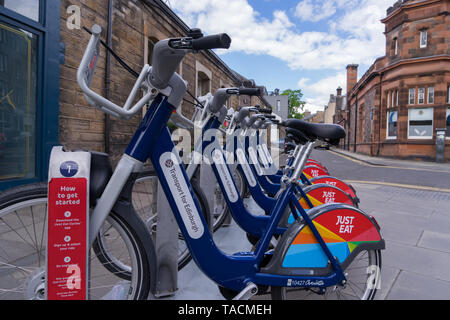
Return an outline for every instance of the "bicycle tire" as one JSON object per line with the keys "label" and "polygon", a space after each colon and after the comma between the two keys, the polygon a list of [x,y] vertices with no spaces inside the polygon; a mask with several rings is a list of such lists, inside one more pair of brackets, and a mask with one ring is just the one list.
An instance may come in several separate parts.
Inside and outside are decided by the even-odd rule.
{"label": "bicycle tire", "polygon": [[[347,298],[354,298],[360,300],[373,300],[379,287],[381,270],[381,250],[366,250],[361,252],[359,256],[368,253],[368,267],[362,275],[367,277],[364,282],[356,284],[352,275],[350,274],[351,270],[358,270],[357,273],[361,273],[361,267],[351,267],[357,259],[354,260],[344,271],[347,279],[347,283],[344,287],[336,286],[331,288],[327,288],[325,292],[319,292],[318,289],[288,288],[286,287],[271,287],[271,294],[272,300],[285,300],[298,299],[303,300],[314,299],[326,299],[331,298],[341,300],[351,300]],[[360,284],[364,284],[365,286],[361,296],[357,296],[358,289],[361,289]],[[372,275],[375,271],[375,276]],[[349,294],[349,292],[355,295]]]}
{"label": "bicycle tire", "polygon": [[[13,299],[43,299],[45,295],[44,285],[45,277],[45,237],[47,218],[47,183],[35,183],[14,188],[0,193],[0,221],[3,228],[0,233],[3,251],[0,255],[0,262],[4,267],[0,276],[0,298]],[[111,230],[115,230],[123,239],[123,244],[119,245],[122,255],[125,247],[130,255],[130,263],[133,267],[131,277],[132,285],[118,281],[122,278],[111,273],[102,263],[98,264],[97,256],[91,254],[89,286],[89,298],[118,299],[116,298],[143,299],[148,298],[151,286],[154,285],[155,271],[150,262],[155,258],[154,249],[145,232],[145,228],[140,220],[119,212],[112,212],[105,223],[111,224]],[[22,252],[25,256],[20,259],[15,256],[14,263],[25,263],[21,265],[13,265],[11,261],[3,260],[8,257],[12,260],[7,251],[14,243],[15,254],[18,248],[31,247],[35,245],[37,253]],[[101,274],[101,285],[96,285],[97,281],[94,276],[104,271],[108,271],[107,275]],[[110,278],[113,283],[110,287],[105,286],[104,280]],[[34,266],[29,262],[34,256],[37,260]],[[17,240],[24,240],[21,247]],[[13,228],[15,224],[18,228]],[[30,217],[26,216],[31,213]]]}

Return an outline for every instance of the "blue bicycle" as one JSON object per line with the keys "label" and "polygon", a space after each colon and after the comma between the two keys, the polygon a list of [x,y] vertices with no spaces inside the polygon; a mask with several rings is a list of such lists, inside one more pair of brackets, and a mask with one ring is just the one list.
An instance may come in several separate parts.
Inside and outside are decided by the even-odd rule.
{"label": "blue bicycle", "polygon": [[[375,219],[355,207],[341,204],[321,205],[306,212],[299,203],[297,195],[300,175],[308,157],[301,155],[295,158],[292,169],[281,178],[281,188],[270,211],[270,215],[257,218],[260,239],[253,252],[240,252],[230,255],[219,250],[213,239],[199,202],[167,128],[167,123],[186,93],[186,83],[175,71],[186,54],[203,50],[229,47],[231,39],[225,34],[194,38],[190,37],[167,39],[155,44],[152,67],[145,65],[124,106],[120,107],[91,90],[89,86],[98,60],[101,29],[94,25],[92,35],[77,74],[78,83],[90,104],[116,117],[127,119],[141,110],[144,105],[151,101],[149,108],[124,154],[110,178],[101,185],[101,195],[96,201],[90,216],[89,245],[94,246],[99,237],[105,236],[105,222],[124,240],[121,248],[128,258],[123,264],[127,274],[116,274],[101,263],[109,263],[100,259],[99,265],[91,266],[90,276],[94,277],[96,273],[91,268],[97,268],[107,275],[119,277],[121,281],[111,280],[110,285],[97,286],[91,281],[89,298],[111,298],[110,292],[120,289],[121,295],[115,297],[130,299],[145,299],[155,290],[156,256],[152,239],[146,227],[133,208],[131,196],[132,187],[145,162],[150,159],[193,259],[203,273],[217,283],[226,298],[249,299],[258,294],[270,293],[273,299],[301,299],[311,296],[322,298],[332,298],[373,299],[380,285],[381,251],[386,247]],[[207,149],[214,172],[223,178],[219,183],[222,191],[226,196],[228,206],[238,211],[242,204],[236,196],[238,192],[226,162],[223,147]],[[288,126],[306,133],[313,139],[337,140],[346,135],[342,127],[333,125],[305,125],[303,121],[291,120]],[[26,284],[31,294],[42,294],[40,284],[44,275],[39,271],[29,275]],[[286,228],[279,225],[288,209],[296,220]],[[0,218],[11,210],[0,201]],[[271,241],[275,234],[281,236],[275,248],[270,248]],[[146,93],[133,104],[142,88]],[[311,140],[307,147],[310,152],[313,144]]]}

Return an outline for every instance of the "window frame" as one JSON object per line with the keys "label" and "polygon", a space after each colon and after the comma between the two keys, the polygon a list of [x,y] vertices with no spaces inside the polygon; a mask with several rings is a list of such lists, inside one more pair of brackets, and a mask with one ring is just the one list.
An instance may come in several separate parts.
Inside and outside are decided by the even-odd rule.
{"label": "window frame", "polygon": [[[408,140],[431,140],[433,139],[434,129],[434,108],[432,107],[424,107],[422,108],[412,108],[408,109],[407,131],[407,136]],[[432,129],[431,132],[431,136],[411,136],[410,133],[411,111],[417,110],[421,110],[422,109],[431,109],[432,111],[431,125]]]}
{"label": "window frame", "polygon": [[387,98],[386,96],[387,102],[386,106],[388,109],[391,108],[391,104],[390,106],[391,100],[391,96],[390,98],[391,92],[389,91],[387,91]]}
{"label": "window frame", "polygon": [[[420,43],[420,48],[427,48],[428,42],[428,34],[427,29],[423,29],[421,30],[420,31],[419,41]],[[425,43],[422,42],[423,38],[423,35],[425,35]]]}
{"label": "window frame", "polygon": [[[450,115],[450,107],[447,107],[446,112],[446,117],[445,121],[447,121],[447,119]],[[446,140],[450,140],[450,133],[448,130],[446,133]],[[447,123],[445,127],[447,128]]]}
{"label": "window frame", "polygon": [[[429,86],[427,89],[427,104],[435,104],[435,91],[434,86]],[[432,98],[433,96],[431,103],[430,100],[430,94],[432,91]]]}
{"label": "window frame", "polygon": [[450,104],[450,85],[448,85],[447,88],[447,104]]}
{"label": "window frame", "polygon": [[[408,105],[415,105],[416,103],[416,88],[409,88],[408,95]],[[412,94],[413,101],[411,104],[411,92]]]}
{"label": "window frame", "polygon": [[[387,110],[387,116],[386,123],[387,121],[386,128],[386,140],[397,140],[398,138],[399,126],[398,128],[399,123],[398,118],[398,109],[390,109],[392,110]],[[395,112],[397,113],[397,122],[396,120],[397,126],[397,132],[396,136],[390,136],[389,133],[389,125],[390,113],[392,113]]]}
{"label": "window frame", "polygon": [[[426,98],[426,91],[425,87],[419,87],[417,91],[417,104],[420,105],[421,105],[425,104]],[[422,92],[423,96],[423,101],[421,102],[420,103],[421,99],[421,91],[424,91]]]}
{"label": "window frame", "polygon": [[213,75],[212,71],[205,66],[200,62],[196,59],[195,66],[195,96],[198,97],[202,96],[201,92],[199,92],[199,73],[201,72],[206,76],[208,80],[209,92],[213,91],[212,90],[212,85]]}
{"label": "window frame", "polygon": [[0,7],[0,22],[2,22],[27,31],[36,34],[38,38],[37,61],[38,65],[37,69],[36,108],[36,139],[35,162],[35,178],[20,178],[0,181],[0,191],[6,189],[21,185],[42,181],[46,181],[48,176],[48,167],[50,155],[53,146],[59,145],[59,124],[60,64],[63,58],[61,54],[60,37],[60,7],[61,5],[59,0],[42,0],[40,3],[39,21],[36,21],[4,7]]}

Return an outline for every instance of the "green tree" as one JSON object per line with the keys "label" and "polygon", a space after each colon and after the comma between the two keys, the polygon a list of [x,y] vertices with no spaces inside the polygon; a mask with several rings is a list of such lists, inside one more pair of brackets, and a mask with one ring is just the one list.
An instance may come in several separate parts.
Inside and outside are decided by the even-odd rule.
{"label": "green tree", "polygon": [[283,91],[281,94],[283,96],[288,96],[289,98],[289,118],[302,119],[304,116],[304,109],[306,102],[302,100],[303,96],[302,90],[300,89],[296,90],[288,89]]}

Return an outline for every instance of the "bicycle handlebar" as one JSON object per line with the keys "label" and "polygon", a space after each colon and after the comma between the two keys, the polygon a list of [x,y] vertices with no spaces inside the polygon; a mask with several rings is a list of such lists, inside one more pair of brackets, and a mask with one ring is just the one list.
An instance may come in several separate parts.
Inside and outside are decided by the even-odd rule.
{"label": "bicycle handlebar", "polygon": [[202,50],[219,49],[227,49],[230,47],[231,43],[231,39],[227,34],[223,33],[222,34],[212,35],[192,40],[192,49],[196,51]]}
{"label": "bicycle handlebar", "polygon": [[269,108],[263,108],[259,107],[258,110],[261,114],[262,113],[270,115],[272,114],[273,110]]}
{"label": "bicycle handlebar", "polygon": [[243,107],[239,109],[239,111],[235,115],[234,119],[237,124],[241,123],[250,113],[251,112],[257,111],[257,109],[253,107]]}
{"label": "bicycle handlebar", "polygon": [[140,88],[145,85],[146,77],[151,67],[147,65],[144,66],[123,108],[117,105],[91,90],[90,86],[100,52],[100,37],[102,30],[100,26],[94,25],[92,28],[92,34],[84,54],[81,62],[77,71],[77,81],[88,103],[95,107],[100,109],[104,112],[116,117],[128,119],[138,112],[151,98],[151,92],[147,92],[133,107],[132,104]]}
{"label": "bicycle handlebar", "polygon": [[241,95],[256,96],[260,96],[261,94],[261,89],[259,88],[239,88],[239,94]]}

